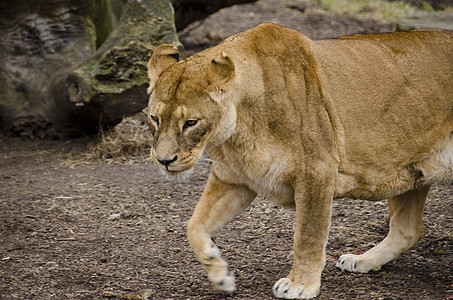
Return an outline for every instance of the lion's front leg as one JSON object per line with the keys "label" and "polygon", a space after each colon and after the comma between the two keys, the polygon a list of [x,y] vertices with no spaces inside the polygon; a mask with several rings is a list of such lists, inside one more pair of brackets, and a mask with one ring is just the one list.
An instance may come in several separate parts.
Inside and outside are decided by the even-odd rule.
{"label": "lion's front leg", "polygon": [[[281,279],[274,284],[273,289],[275,297],[287,299],[309,299],[317,296],[320,292],[321,280],[321,274],[325,264],[325,251],[330,223],[331,213],[331,205],[333,198],[333,185],[329,177],[321,178],[319,176],[317,180],[311,180],[295,190],[296,212],[296,224],[294,236],[294,256],[293,267],[288,277]],[[321,185],[315,184],[314,181],[320,183],[325,182]],[[311,179],[315,179],[317,177],[311,177]]]}
{"label": "lion's front leg", "polygon": [[228,265],[222,257],[218,248],[215,244],[211,237],[212,233],[241,213],[247,208],[256,196],[256,194],[243,185],[239,185],[225,184],[218,179],[215,174],[211,173],[202,196],[198,203],[192,216],[188,223],[187,234],[189,242],[198,260],[203,266],[208,275],[208,279],[212,282],[217,289],[228,293],[235,291],[235,282],[233,274],[228,269]]}

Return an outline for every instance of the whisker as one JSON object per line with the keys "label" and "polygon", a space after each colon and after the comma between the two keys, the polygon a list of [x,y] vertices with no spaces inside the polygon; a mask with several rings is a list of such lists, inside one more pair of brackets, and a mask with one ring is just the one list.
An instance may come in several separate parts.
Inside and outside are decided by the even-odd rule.
{"label": "whisker", "polygon": [[221,162],[208,158],[202,157],[201,160],[203,160],[213,163],[217,163],[225,166],[225,164]]}

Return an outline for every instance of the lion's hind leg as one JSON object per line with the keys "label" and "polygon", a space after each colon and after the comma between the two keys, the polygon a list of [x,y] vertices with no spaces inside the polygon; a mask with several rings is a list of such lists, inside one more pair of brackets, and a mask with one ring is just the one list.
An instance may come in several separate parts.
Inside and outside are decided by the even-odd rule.
{"label": "lion's hind leg", "polygon": [[347,254],[340,257],[336,266],[344,271],[366,273],[372,270],[377,271],[386,263],[396,258],[416,244],[423,234],[423,229],[422,220],[425,201],[429,190],[429,186],[417,190],[413,190],[401,195],[388,199],[390,222],[390,229],[386,238],[379,244],[365,253],[360,255]]}

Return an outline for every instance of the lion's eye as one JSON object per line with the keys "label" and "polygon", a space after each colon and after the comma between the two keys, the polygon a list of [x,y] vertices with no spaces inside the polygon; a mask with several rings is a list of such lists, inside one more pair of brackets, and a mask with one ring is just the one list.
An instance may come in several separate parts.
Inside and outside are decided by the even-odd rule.
{"label": "lion's eye", "polygon": [[197,124],[198,120],[196,119],[192,119],[188,120],[184,123],[183,130],[188,129],[186,128],[191,127]]}
{"label": "lion's eye", "polygon": [[151,119],[155,122],[156,122],[157,125],[159,125],[159,121],[158,117],[154,115],[150,115]]}
{"label": "lion's eye", "polygon": [[187,120],[185,123],[185,125],[190,126],[195,126],[193,125],[197,124],[198,120],[197,119],[193,119],[191,120]]}

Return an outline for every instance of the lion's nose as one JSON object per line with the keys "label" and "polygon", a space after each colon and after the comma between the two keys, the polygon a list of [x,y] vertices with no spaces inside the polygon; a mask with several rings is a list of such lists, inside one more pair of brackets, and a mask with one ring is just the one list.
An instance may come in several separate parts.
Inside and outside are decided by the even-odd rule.
{"label": "lion's nose", "polygon": [[173,159],[169,160],[163,160],[156,158],[158,162],[166,167],[177,160],[177,155],[175,155]]}

